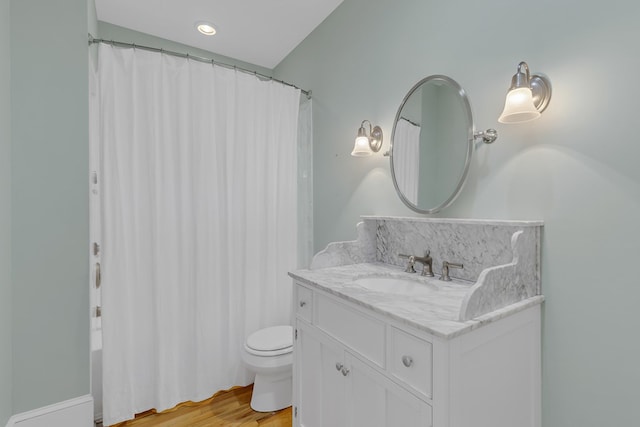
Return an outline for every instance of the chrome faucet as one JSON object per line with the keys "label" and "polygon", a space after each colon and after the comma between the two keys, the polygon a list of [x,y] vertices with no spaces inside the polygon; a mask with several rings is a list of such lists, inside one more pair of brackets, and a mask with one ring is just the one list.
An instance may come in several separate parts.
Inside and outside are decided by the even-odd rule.
{"label": "chrome faucet", "polygon": [[443,264],[442,269],[442,273],[440,279],[440,280],[447,281],[451,281],[451,279],[449,275],[449,268],[458,268],[462,269],[463,268],[463,264],[459,263],[451,263],[447,261],[444,261]]}
{"label": "chrome faucet", "polygon": [[415,262],[422,263],[423,267],[421,274],[423,276],[433,277],[434,276],[432,268],[433,260],[430,255],[430,251],[427,250],[424,257],[414,256],[416,255],[411,255],[399,254],[400,257],[404,258],[408,258],[408,264],[404,272],[415,273],[416,271],[414,267]]}
{"label": "chrome faucet", "polygon": [[421,274],[421,276],[433,277],[434,276],[432,268],[433,260],[431,256],[430,255],[430,250],[427,250],[424,257],[415,257],[415,261],[418,262],[422,263],[423,267]]}

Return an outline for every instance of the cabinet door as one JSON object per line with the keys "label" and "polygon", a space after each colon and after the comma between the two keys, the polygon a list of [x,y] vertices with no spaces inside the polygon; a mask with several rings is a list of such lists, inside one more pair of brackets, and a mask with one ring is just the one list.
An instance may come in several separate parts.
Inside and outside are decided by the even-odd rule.
{"label": "cabinet door", "polygon": [[429,405],[384,376],[351,354],[347,353],[346,364],[348,370],[346,398],[348,413],[348,426],[359,427],[392,427],[399,426],[432,427],[432,411]]}
{"label": "cabinet door", "polygon": [[297,331],[295,366],[295,379],[298,392],[297,404],[298,406],[297,415],[294,419],[294,425],[302,427],[331,427],[346,426],[345,419],[345,393],[346,381],[341,369],[344,362],[344,351],[338,346],[302,322],[297,322]]}

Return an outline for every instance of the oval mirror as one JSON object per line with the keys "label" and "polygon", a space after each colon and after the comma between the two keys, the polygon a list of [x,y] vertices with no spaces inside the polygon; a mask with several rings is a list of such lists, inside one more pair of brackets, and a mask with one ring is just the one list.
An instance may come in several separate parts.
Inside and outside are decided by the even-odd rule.
{"label": "oval mirror", "polygon": [[401,104],[396,115],[392,133],[390,157],[392,178],[397,192],[402,201],[410,208],[415,211],[428,214],[435,213],[450,205],[461,191],[467,176],[474,145],[473,120],[469,101],[462,87],[451,78],[441,75],[434,75],[425,78],[416,84],[407,94]]}

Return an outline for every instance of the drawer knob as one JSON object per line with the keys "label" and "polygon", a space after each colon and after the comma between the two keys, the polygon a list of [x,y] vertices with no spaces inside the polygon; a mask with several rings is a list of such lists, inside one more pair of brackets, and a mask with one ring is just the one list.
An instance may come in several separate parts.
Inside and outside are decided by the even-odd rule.
{"label": "drawer knob", "polygon": [[306,306],[307,302],[306,304],[306,301],[302,301],[302,299],[299,303],[299,305],[301,308],[305,306]]}
{"label": "drawer knob", "polygon": [[406,355],[402,357],[402,362],[405,367],[411,367],[413,363],[413,361],[412,357]]}
{"label": "drawer knob", "polygon": [[335,366],[337,371],[341,371],[342,370],[344,365],[342,363],[338,362],[337,362]]}
{"label": "drawer knob", "polygon": [[342,368],[341,371],[342,375],[346,377],[349,374],[350,370],[346,368]]}

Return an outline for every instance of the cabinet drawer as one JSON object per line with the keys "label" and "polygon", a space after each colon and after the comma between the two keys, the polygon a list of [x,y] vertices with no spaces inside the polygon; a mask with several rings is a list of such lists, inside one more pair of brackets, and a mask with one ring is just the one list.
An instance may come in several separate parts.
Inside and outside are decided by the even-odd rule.
{"label": "cabinet drawer", "polygon": [[298,317],[308,322],[312,322],[313,292],[309,289],[297,284],[296,289],[294,304],[295,304],[294,308],[296,313]]}
{"label": "cabinet drawer", "polygon": [[314,321],[316,326],[379,366],[384,368],[385,342],[385,325],[381,322],[360,312],[353,308],[344,305],[322,295],[316,294],[315,307],[316,312]]}
{"label": "cabinet drawer", "polygon": [[418,392],[428,398],[432,398],[432,344],[414,336],[390,326],[389,333],[389,353],[388,370],[393,376]]}

